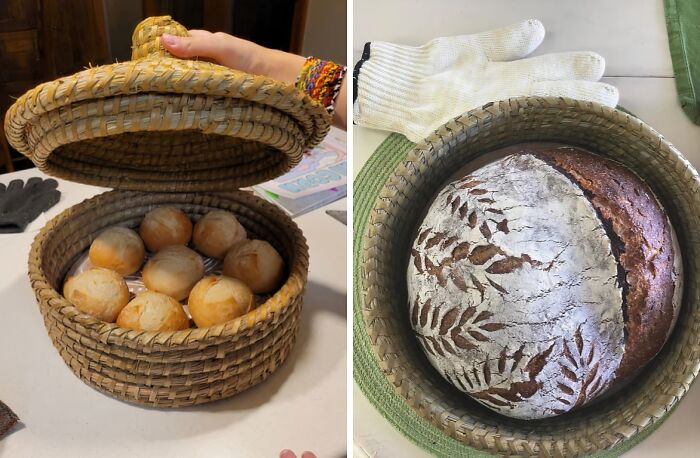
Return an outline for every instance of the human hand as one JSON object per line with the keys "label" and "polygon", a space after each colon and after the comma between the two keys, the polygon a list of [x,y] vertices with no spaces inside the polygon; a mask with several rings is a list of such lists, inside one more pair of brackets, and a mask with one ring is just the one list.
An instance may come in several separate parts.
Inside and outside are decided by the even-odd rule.
{"label": "human hand", "polygon": [[[161,44],[173,55],[180,58],[192,58],[197,57],[212,60],[219,64],[248,73],[266,76],[279,81],[290,84],[295,83],[306,60],[304,57],[278,50],[270,49],[249,41],[221,32],[214,33],[203,30],[188,30],[189,36],[185,37],[163,34],[161,38]],[[340,92],[334,104],[333,124],[338,127],[346,129],[347,88],[344,80]]]}
{"label": "human hand", "polygon": [[594,52],[574,52],[550,54],[524,59],[542,43],[545,33],[544,27],[538,20],[528,20],[515,25],[477,34],[438,38],[418,47],[381,42],[367,43],[362,58],[356,67],[357,76],[354,109],[354,121],[359,125],[402,133],[410,140],[417,143],[450,119],[490,102],[521,96],[543,96],[566,97],[595,102],[614,107],[620,98],[617,89],[610,85],[598,82],[604,73],[605,60]]}
{"label": "human hand", "polygon": [[294,83],[305,60],[304,57],[264,47],[252,42],[221,32],[214,33],[203,30],[188,30],[189,36],[183,37],[166,34],[161,35],[161,43],[170,53],[179,58],[191,58],[198,57],[212,60],[221,65],[248,73],[266,76],[287,83]]}
{"label": "human hand", "polygon": [[[279,458],[297,458],[295,453],[289,449],[285,449],[280,452]],[[317,458],[315,454],[309,451],[304,451],[301,456],[300,458]]]}

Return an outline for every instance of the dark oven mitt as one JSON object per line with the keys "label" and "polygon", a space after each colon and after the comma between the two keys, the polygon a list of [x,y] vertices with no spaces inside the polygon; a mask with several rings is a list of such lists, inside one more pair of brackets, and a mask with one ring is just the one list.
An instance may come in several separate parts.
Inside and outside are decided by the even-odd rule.
{"label": "dark oven mitt", "polygon": [[37,177],[32,177],[25,183],[21,180],[13,180],[6,186],[0,182],[0,233],[20,233],[24,231],[28,224],[38,217],[41,213],[49,209],[59,201],[61,193],[57,190],[58,182],[53,179],[44,180]]}
{"label": "dark oven mitt", "polygon": [[16,424],[19,419],[1,400],[0,403],[0,439]]}

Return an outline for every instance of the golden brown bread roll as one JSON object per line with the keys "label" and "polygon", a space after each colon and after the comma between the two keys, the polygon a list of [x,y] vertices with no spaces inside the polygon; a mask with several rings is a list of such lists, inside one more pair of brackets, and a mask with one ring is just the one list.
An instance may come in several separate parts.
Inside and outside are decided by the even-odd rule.
{"label": "golden brown bread roll", "polygon": [[137,233],[129,228],[121,227],[112,227],[102,231],[92,243],[89,250],[89,258],[93,265],[106,268],[117,272],[122,275],[128,275],[137,271],[143,262],[145,251],[143,242]]}
{"label": "golden brown bread roll", "polygon": [[119,274],[111,270],[97,267],[83,272],[68,279],[64,286],[64,297],[81,311],[106,322],[114,322],[120,312],[126,305],[129,299],[129,291],[126,283]]}
{"label": "golden brown bread roll", "polygon": [[193,319],[198,327],[207,327],[227,322],[245,314],[253,308],[254,302],[254,295],[250,288],[241,281],[236,279],[223,276],[207,276],[198,282],[192,290],[188,302],[188,306]]}
{"label": "golden brown bread roll", "polygon": [[233,214],[227,211],[219,210],[215,210],[209,212],[204,216],[195,224],[193,234],[193,241],[197,249],[204,254],[210,257],[217,258],[223,258],[228,250],[232,246],[236,243],[245,240],[247,236],[245,228],[241,225]]}
{"label": "golden brown bread roll", "polygon": [[204,265],[201,256],[194,251],[182,245],[175,245],[164,248],[146,263],[142,276],[144,284],[149,290],[165,294],[179,300],[185,299],[196,282],[201,279],[204,274]]}
{"label": "golden brown bread roll", "polygon": [[167,246],[178,245],[185,245],[190,241],[192,234],[192,224],[188,216],[178,208],[165,206],[156,208],[146,214],[139,228],[139,233],[149,251],[153,252],[157,252]]}
{"label": "golden brown bread roll", "polygon": [[277,251],[267,241],[259,240],[247,240],[236,244],[226,254],[223,271],[224,275],[239,279],[248,285],[254,292],[259,294],[271,292],[280,285],[284,272],[284,261]]}
{"label": "golden brown bread roll", "polygon": [[189,326],[189,321],[181,304],[171,297],[160,293],[150,291],[146,291],[139,294],[124,307],[117,318],[117,324],[122,327],[136,330],[159,331],[173,331],[187,329]]}

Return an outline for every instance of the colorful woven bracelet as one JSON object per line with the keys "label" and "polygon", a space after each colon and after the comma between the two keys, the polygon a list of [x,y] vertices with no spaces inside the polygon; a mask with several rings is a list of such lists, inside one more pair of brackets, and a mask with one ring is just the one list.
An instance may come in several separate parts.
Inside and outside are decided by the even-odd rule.
{"label": "colorful woven bracelet", "polygon": [[340,90],[347,68],[343,66],[330,61],[326,61],[312,57],[308,57],[305,62],[296,83],[296,87],[306,93],[312,98],[318,101],[332,114],[334,109],[334,102]]}

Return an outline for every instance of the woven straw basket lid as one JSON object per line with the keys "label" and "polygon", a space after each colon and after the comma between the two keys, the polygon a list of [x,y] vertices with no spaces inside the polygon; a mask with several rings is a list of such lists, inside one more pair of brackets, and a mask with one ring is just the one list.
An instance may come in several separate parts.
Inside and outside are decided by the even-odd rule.
{"label": "woven straw basket lid", "polygon": [[[671,144],[649,126],[629,114],[593,103],[561,98],[527,97],[487,104],[446,123],[417,146],[409,142],[403,136],[391,135],[375,152],[355,180],[353,232],[353,276],[354,280],[353,343],[354,378],[363,392],[384,416],[410,439],[436,456],[484,456],[488,454],[527,456],[618,456],[651,433],[672,411],[686,393],[700,369],[700,235],[700,179],[696,170]],[[527,141],[555,141],[584,147],[629,167],[650,185],[671,219],[683,253],[685,281],[681,311],[675,329],[664,348],[626,389],[586,408],[545,420],[525,421],[505,417],[481,406],[440,377],[418,346],[410,325],[406,305],[406,269],[413,231],[419,224],[426,206],[460,167],[501,147]]]}
{"label": "woven straw basket lid", "polygon": [[123,189],[170,192],[217,191],[252,185],[281,175],[300,162],[304,151],[318,144],[330,129],[330,116],[324,107],[291,85],[206,62],[174,58],[161,46],[160,37],[163,33],[187,37],[187,30],[168,16],[147,18],[137,25],[132,37],[133,48],[131,61],[96,67],[40,85],[21,96],[8,110],[5,120],[5,130],[8,141],[19,151],[31,159],[39,169],[51,175],[79,182]]}

